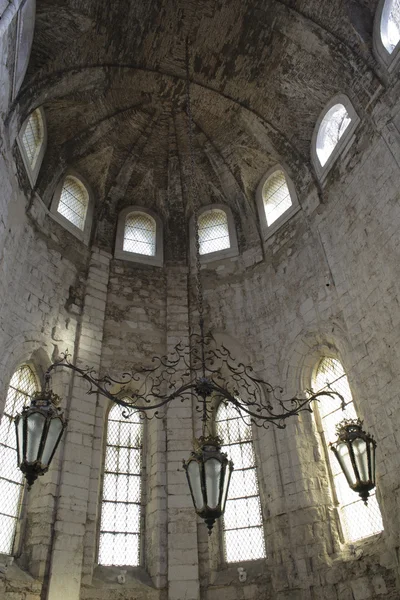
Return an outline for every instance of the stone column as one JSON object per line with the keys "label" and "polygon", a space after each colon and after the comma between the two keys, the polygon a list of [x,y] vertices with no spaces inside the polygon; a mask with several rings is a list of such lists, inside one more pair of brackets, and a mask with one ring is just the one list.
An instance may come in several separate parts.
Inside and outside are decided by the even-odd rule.
{"label": "stone column", "polygon": [[[193,429],[192,405],[188,399],[187,403],[172,402],[167,411],[167,469],[168,531],[168,600],[199,600],[199,566],[198,555],[197,522],[185,473],[182,467],[182,459],[188,458],[192,449]],[[167,278],[167,351],[171,352],[180,339],[184,344],[188,344],[189,326],[188,303],[188,280],[187,267],[169,267]]]}
{"label": "stone column", "polygon": [[[88,383],[77,376],[73,376],[68,425],[66,434],[61,479],[58,493],[52,552],[51,557],[47,600],[79,600],[81,583],[85,533],[89,509],[92,505],[93,487],[89,484],[96,475],[92,470],[92,450],[96,416],[96,395],[87,395]],[[98,372],[100,363],[109,269],[110,255],[97,249],[93,249],[89,267],[86,290],[81,321],[81,328],[76,350],[76,365],[83,367],[90,365]]]}

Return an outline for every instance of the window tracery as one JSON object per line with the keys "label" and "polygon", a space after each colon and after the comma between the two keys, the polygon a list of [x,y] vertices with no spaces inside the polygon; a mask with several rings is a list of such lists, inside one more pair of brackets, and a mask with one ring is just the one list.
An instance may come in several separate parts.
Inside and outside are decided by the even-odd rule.
{"label": "window tracery", "polygon": [[374,490],[366,507],[358,495],[349,488],[345,477],[333,453],[327,445],[337,439],[336,425],[344,419],[356,419],[357,415],[346,374],[340,361],[334,358],[323,357],[318,365],[313,382],[313,390],[319,390],[330,389],[338,392],[345,398],[346,406],[344,412],[339,404],[328,397],[321,397],[315,409],[318,415],[319,426],[328,459],[330,472],[334,490],[338,503],[338,508],[343,531],[346,541],[353,542],[380,532],[383,528],[382,519]]}
{"label": "window tracery", "polygon": [[232,406],[221,403],[218,408],[215,421],[217,435],[221,437],[223,441],[222,451],[227,453],[228,457],[234,464],[223,522],[223,530],[226,562],[235,562],[265,558],[264,534],[255,458],[250,419]]}
{"label": "window tracery", "polygon": [[141,498],[142,478],[141,474],[142,460],[143,426],[139,412],[134,412],[128,419],[122,416],[123,408],[118,405],[114,405],[109,412],[107,424],[101,515],[98,560],[100,565],[139,566],[140,556],[141,517]]}
{"label": "window tracery", "polygon": [[12,555],[23,489],[23,475],[17,466],[17,456],[15,426],[13,420],[16,414],[20,412],[25,405],[29,403],[31,395],[38,390],[36,379],[32,369],[27,365],[23,365],[15,371],[10,381],[7,393],[4,412],[0,422],[0,495],[1,499],[0,508],[0,553]]}

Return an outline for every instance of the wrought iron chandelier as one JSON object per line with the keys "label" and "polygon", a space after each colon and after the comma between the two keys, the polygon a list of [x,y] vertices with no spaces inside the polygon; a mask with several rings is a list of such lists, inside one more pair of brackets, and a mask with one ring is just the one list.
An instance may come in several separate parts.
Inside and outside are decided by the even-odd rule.
{"label": "wrought iron chandelier", "polygon": [[[212,334],[205,332],[198,224],[199,197],[196,180],[193,146],[193,123],[190,99],[189,56],[187,45],[186,64],[186,106],[187,110],[192,202],[195,226],[196,259],[194,269],[197,295],[198,329],[190,333],[188,345],[178,343],[171,354],[154,357],[149,365],[124,373],[118,379],[107,374],[99,378],[92,367],[82,368],[72,363],[67,351],[46,371],[44,391],[34,394],[30,407],[16,417],[18,463],[30,486],[39,475],[43,475],[48,469],[67,423],[58,407],[60,400],[52,391],[50,385],[52,372],[58,368],[68,368],[89,383],[88,394],[99,394],[123,408],[122,415],[127,418],[136,410],[148,418],[164,418],[161,409],[173,401],[185,402],[195,399],[195,407],[202,419],[202,435],[194,444],[194,451],[184,465],[196,513],[206,522],[210,534],[215,521],[224,513],[233,464],[221,450],[223,441],[215,435],[211,426],[213,412],[220,402],[232,404],[239,416],[248,419],[256,426],[266,428],[272,425],[282,429],[289,418],[297,416],[303,411],[312,412],[311,404],[323,395],[339,400],[344,408],[346,403],[339,393],[330,389],[316,392],[308,391],[302,395],[284,399],[282,387],[275,387],[255,374],[252,367],[236,360],[226,347],[217,345]],[[341,431],[337,444],[332,447],[352,489],[360,493],[365,501],[375,484],[375,442],[356,425],[346,426]]]}

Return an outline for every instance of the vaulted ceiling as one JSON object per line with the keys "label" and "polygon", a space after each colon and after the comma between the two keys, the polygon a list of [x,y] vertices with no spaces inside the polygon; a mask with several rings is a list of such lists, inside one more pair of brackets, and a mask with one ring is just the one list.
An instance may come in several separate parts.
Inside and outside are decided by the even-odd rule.
{"label": "vaulted ceiling", "polygon": [[[203,202],[228,201],[237,209],[254,212],[254,192],[261,177],[277,160],[285,162],[299,182],[310,179],[310,145],[313,129],[319,113],[332,96],[340,92],[348,95],[361,116],[379,84],[378,70],[372,52],[372,28],[377,2],[373,0],[158,0],[151,1],[110,0],[37,0],[35,35],[28,72],[16,104],[24,117],[36,106],[44,105],[48,124],[48,149],[41,171],[39,187],[44,192],[55,174],[69,166],[84,175],[91,184],[98,199],[98,210],[114,213],[126,204],[144,204],[168,216],[174,205],[181,205],[187,180],[187,125],[185,113],[185,40],[190,39],[192,96],[196,157]],[[187,202],[177,212],[187,213]]]}

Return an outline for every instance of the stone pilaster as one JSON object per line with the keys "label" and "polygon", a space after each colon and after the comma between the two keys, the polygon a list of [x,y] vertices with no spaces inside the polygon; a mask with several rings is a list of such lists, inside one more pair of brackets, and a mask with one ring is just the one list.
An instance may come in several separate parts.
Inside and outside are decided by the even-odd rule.
{"label": "stone pilaster", "polygon": [[[192,405],[188,403],[172,403],[167,409],[167,445],[168,465],[167,482],[168,518],[168,600],[199,600],[199,576],[197,522],[185,474],[182,468],[182,459],[189,456],[192,448],[193,430],[193,422]],[[187,269],[183,267],[171,267],[168,272],[167,281],[167,351],[171,352],[178,341],[182,340],[184,344],[188,343],[189,327],[187,282]]]}
{"label": "stone pilaster", "polygon": [[[61,478],[58,496],[48,588],[48,600],[79,600],[84,552],[84,540],[88,517],[88,511],[93,510],[93,489],[92,480],[98,478],[98,472],[94,472],[92,466],[92,449],[96,423],[96,395],[87,395],[88,384],[76,375],[73,380],[69,414],[69,421],[66,435]],[[90,260],[86,291],[81,322],[81,328],[76,350],[76,365],[83,367],[89,365],[98,371],[100,365],[101,351],[106,303],[106,287],[108,283],[110,254],[94,249]]]}

